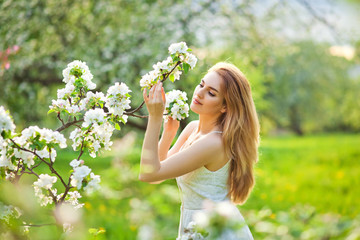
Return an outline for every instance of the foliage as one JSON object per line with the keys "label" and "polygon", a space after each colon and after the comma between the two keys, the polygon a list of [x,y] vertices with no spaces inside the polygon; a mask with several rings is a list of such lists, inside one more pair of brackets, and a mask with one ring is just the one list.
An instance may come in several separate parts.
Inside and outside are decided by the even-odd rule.
{"label": "foliage", "polygon": [[[63,71],[63,80],[66,84],[65,88],[58,90],[57,95],[58,99],[52,101],[49,112],[56,114],[62,125],[55,131],[48,129],[41,129],[36,126],[31,126],[25,129],[19,134],[14,131],[16,127],[9,112],[0,105],[0,173],[1,180],[7,180],[17,185],[24,174],[34,175],[38,179],[33,184],[36,197],[42,206],[54,204],[54,215],[57,225],[63,226],[64,234],[71,232],[80,215],[76,210],[84,206],[77,200],[83,196],[76,190],[84,190],[88,193],[92,193],[100,188],[100,176],[94,174],[88,166],[84,165],[84,161],[80,159],[86,151],[94,159],[102,149],[109,150],[112,144],[111,137],[115,128],[120,130],[119,122],[127,123],[127,116],[144,117],[133,114],[142,108],[144,102],[138,107],[130,111],[125,111],[130,108],[130,89],[123,83],[116,83],[108,89],[106,97],[102,92],[93,93],[89,90],[96,89],[96,84],[91,81],[93,77],[86,63],[77,60],[70,63]],[[181,71],[187,72],[195,67],[197,59],[190,51],[185,42],[170,45],[169,50],[171,57],[154,65],[154,69],[150,75],[146,74],[140,81],[140,85],[144,88],[150,88],[159,81],[163,82],[169,77],[172,81],[180,79]],[[69,163],[72,168],[67,181],[54,166],[57,155],[56,147],[67,148],[67,140],[60,132],[70,127],[75,127],[69,137],[73,142],[73,150],[79,152],[79,156]],[[17,207],[10,205],[5,205],[0,201],[3,213],[0,219],[11,228],[17,228],[20,224],[13,223],[12,219],[19,219],[21,215]],[[188,116],[188,105],[186,110],[177,108],[177,110],[165,110],[166,115],[181,120],[183,114]],[[181,103],[187,105],[182,92],[177,90],[180,94],[172,97],[168,104],[173,105]],[[53,176],[39,170],[41,164],[46,166]],[[105,231],[92,229],[90,233],[96,236]],[[54,186],[58,179],[61,183],[63,191]],[[76,212],[75,217],[67,215],[72,211]],[[35,226],[24,222],[25,227]]]}
{"label": "foliage", "polygon": [[[359,102],[356,94],[359,90],[359,80],[349,76],[349,70],[358,65],[358,49],[352,61],[329,55],[329,44],[322,44],[315,41],[302,41],[285,38],[276,26],[278,22],[287,20],[284,13],[290,10],[294,12],[294,29],[312,29],[310,25],[303,24],[301,12],[295,12],[287,2],[280,1],[270,4],[259,13],[259,2],[254,0],[250,1],[150,1],[146,0],[122,1],[109,0],[105,2],[89,0],[79,2],[69,1],[7,0],[0,3],[0,21],[8,23],[0,28],[0,52],[15,48],[17,53],[0,57],[2,65],[10,67],[2,70],[1,78],[3,86],[0,90],[0,104],[4,105],[14,113],[14,118],[19,126],[43,122],[48,126],[55,126],[56,122],[40,117],[56,88],[61,77],[59,73],[65,63],[73,59],[81,59],[89,63],[98,79],[97,91],[117,81],[125,82],[131,89],[137,86],[139,79],[151,65],[152,59],[162,59],[165,55],[161,50],[171,42],[182,40],[198,48],[193,48],[195,54],[200,56],[199,67],[179,83],[180,90],[190,92],[209,67],[218,61],[229,60],[242,69],[252,84],[253,93],[264,133],[280,128],[302,133],[336,130],[359,131]],[[130,120],[130,125],[144,130],[144,120]],[[325,20],[320,16],[314,16],[310,14],[314,21]],[[141,99],[134,99],[134,105],[141,103]],[[195,117],[190,114],[190,121]],[[314,121],[313,113],[318,121]]]}

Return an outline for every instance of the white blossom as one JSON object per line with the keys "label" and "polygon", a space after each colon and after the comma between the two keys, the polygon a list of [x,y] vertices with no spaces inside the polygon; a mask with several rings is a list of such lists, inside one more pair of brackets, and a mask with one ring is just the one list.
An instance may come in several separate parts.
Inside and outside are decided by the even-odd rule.
{"label": "white blossom", "polygon": [[57,91],[57,95],[58,99],[63,99],[67,97],[72,93],[74,92],[75,88],[74,84],[73,86],[73,81],[69,81],[66,85],[65,88],[61,89],[58,89]]}
{"label": "white blossom", "polygon": [[[52,197],[47,195],[47,192],[45,195],[43,192],[43,188],[42,188],[38,186],[34,185],[35,196],[38,198],[38,202],[39,201],[41,206],[45,206],[49,204],[53,203],[53,199]],[[46,189],[47,191],[51,191],[56,198],[56,195],[57,191],[58,190],[49,188],[50,189]]]}
{"label": "white blossom", "polygon": [[73,141],[73,142],[72,146],[74,151],[76,151],[78,147],[80,147],[82,142],[81,135],[82,131],[78,128],[75,128],[70,134],[69,138]]}
{"label": "white blossom", "polygon": [[113,95],[115,96],[119,94],[122,95],[124,95],[130,92],[131,92],[131,91],[125,83],[118,84],[120,83],[116,82],[115,85],[111,86],[107,91],[108,96],[109,95]]}
{"label": "white blossom", "polygon": [[75,159],[71,161],[70,164],[71,167],[75,168],[79,166],[80,166],[80,165],[82,162],[82,160],[79,160]]}
{"label": "white blossom", "polygon": [[194,220],[197,225],[202,228],[206,228],[209,224],[209,215],[207,214],[203,211],[200,211],[194,214]]}
{"label": "white blossom", "polygon": [[103,109],[97,108],[95,109],[91,109],[86,112],[84,117],[84,121],[82,125],[83,127],[87,127],[92,124],[96,123],[100,124],[104,123],[106,115],[106,114]]}
{"label": "white blossom", "polygon": [[66,110],[67,110],[69,114],[74,114],[80,112],[82,109],[77,105],[73,105],[71,106],[66,106]]}
{"label": "white blossom", "polygon": [[236,213],[236,208],[234,208],[234,205],[229,201],[224,201],[217,203],[215,209],[218,214],[226,218],[235,218],[237,216]]}
{"label": "white blossom", "polygon": [[69,104],[68,100],[60,99],[56,99],[58,100],[52,100],[52,105],[48,107],[56,111],[59,111],[63,109],[65,109],[70,106],[70,102]]}
{"label": "white blossom", "polygon": [[68,192],[68,194],[66,198],[66,201],[65,202],[70,204],[76,207],[73,208],[77,209],[80,208],[84,206],[84,204],[79,204],[79,203],[78,199],[82,197],[80,193],[77,191],[71,191],[73,192]]}
{"label": "white blossom", "polygon": [[4,178],[8,181],[11,181],[15,179],[15,175],[14,172],[8,172],[10,173],[6,172],[5,171],[6,177]]}
{"label": "white blossom", "polygon": [[181,71],[176,68],[172,73],[173,76],[174,74],[174,80],[180,80],[180,76],[182,73],[182,71]]}
{"label": "white blossom", "polygon": [[174,43],[170,45],[168,49],[170,54],[181,53],[187,53],[188,48],[185,42],[180,42],[178,43]]}
{"label": "white blossom", "polygon": [[[106,150],[110,150],[110,146],[114,143],[111,140],[112,133],[113,135],[114,127],[110,123],[105,121],[104,123],[100,125],[96,123],[93,124],[90,129],[82,131],[80,129],[76,129],[71,132],[69,137],[73,142],[72,146],[74,150],[78,150],[81,146],[83,141],[87,143],[87,149],[91,157],[95,158],[97,152],[103,148]],[[125,114],[123,117],[124,118]]]}
{"label": "white blossom", "polygon": [[189,52],[186,56],[185,60],[184,61],[184,62],[189,64],[191,69],[193,69],[195,66],[197,62],[197,60],[196,56],[190,53]]}
{"label": "white blossom", "polygon": [[41,174],[40,173],[39,178],[35,183],[34,181],[34,185],[40,188],[49,189],[51,188],[53,184],[57,181],[57,178],[53,176],[51,176],[47,174]]}
{"label": "white blossom", "polygon": [[76,76],[71,75],[71,70],[75,68],[80,70],[81,71],[81,75],[80,77],[86,81],[86,87],[91,90],[96,88],[96,84],[91,81],[93,77],[93,75],[91,74],[89,69],[85,62],[79,61],[80,60],[75,60],[67,65],[67,68],[63,70],[63,77],[64,77],[63,81],[66,83],[68,83],[70,81],[74,81],[75,77]]}
{"label": "white blossom", "polygon": [[77,187],[77,189],[81,189],[82,185],[82,183],[83,179],[89,175],[91,171],[92,170],[88,167],[84,165],[79,167],[74,168],[74,171],[72,176],[71,185],[75,187]]}
{"label": "white blossom", "polygon": [[157,72],[164,71],[162,72],[166,72],[172,69],[173,67],[173,59],[170,57],[167,58],[167,59],[157,63],[153,65],[153,69]]}
{"label": "white blossom", "polygon": [[140,86],[143,88],[148,88],[150,89],[153,85],[157,83],[157,81],[161,75],[161,73],[160,72],[156,70],[153,70],[143,75],[140,81]]}
{"label": "white blossom", "polygon": [[1,134],[0,136],[0,167],[4,167],[9,169],[10,170],[14,170],[16,169],[16,165],[10,161],[9,157],[8,156],[8,142],[1,137]]}
{"label": "white blossom", "polygon": [[112,86],[108,89],[106,99],[106,104],[105,104],[109,111],[111,113],[117,116],[122,116],[125,110],[131,108],[130,103],[131,103],[130,98],[129,92],[131,92],[127,85],[123,83],[119,84],[120,83],[114,83],[116,84]]}
{"label": "white blossom", "polygon": [[20,138],[16,138],[16,140],[19,140],[21,145],[22,145],[31,138],[36,137],[37,134],[41,135],[40,136],[39,140],[46,140],[47,145],[51,143],[58,144],[61,148],[65,148],[67,146],[66,141],[64,135],[57,131],[52,131],[54,130],[44,128],[42,129],[36,126],[30,126],[22,131],[22,137]]}
{"label": "white blossom", "polygon": [[21,159],[22,159],[25,164],[27,164],[28,167],[30,167],[35,164],[34,159],[34,154],[30,152],[25,151],[15,148],[14,149],[14,154],[16,158]]}
{"label": "white blossom", "polygon": [[185,228],[185,233],[179,238],[176,240],[201,240],[205,239],[202,235],[202,234],[197,232],[196,228],[197,224],[193,221],[192,221],[188,223],[188,224]]}
{"label": "white blossom", "polygon": [[[36,151],[36,153],[42,158],[50,158],[52,162],[56,162],[55,161],[57,154],[56,150],[52,148],[51,147],[50,151],[46,148],[42,149],[44,150]],[[50,153],[51,151],[51,155]]]}
{"label": "white blossom", "polygon": [[5,222],[9,223],[10,219],[13,218],[19,218],[22,214],[21,210],[18,208],[11,205],[6,205],[1,202],[0,203],[0,220],[4,220]]}
{"label": "white blossom", "polygon": [[15,129],[15,124],[14,124],[12,119],[9,113],[7,112],[3,106],[0,106],[0,133],[5,130],[5,131],[9,131],[13,132]]}
{"label": "white blossom", "polygon": [[91,173],[90,176],[91,180],[88,184],[84,189],[85,190],[87,194],[91,194],[92,193],[100,188],[100,185],[99,184],[101,180],[100,181],[100,176],[98,175],[93,174],[95,173]]}
{"label": "white blossom", "polygon": [[[106,98],[102,92],[98,92],[94,93],[90,91],[86,93],[86,98],[82,99],[79,104],[80,109],[83,110],[91,108],[95,106],[95,103],[101,103],[105,102]],[[91,103],[93,104],[90,104]]]}
{"label": "white blossom", "polygon": [[166,98],[165,109],[164,113],[167,115],[163,117],[167,120],[171,117],[171,118],[179,120],[184,119],[184,118],[190,116],[188,115],[189,107],[187,103],[186,104],[187,98],[186,93],[179,90],[173,90],[167,93],[166,94]]}

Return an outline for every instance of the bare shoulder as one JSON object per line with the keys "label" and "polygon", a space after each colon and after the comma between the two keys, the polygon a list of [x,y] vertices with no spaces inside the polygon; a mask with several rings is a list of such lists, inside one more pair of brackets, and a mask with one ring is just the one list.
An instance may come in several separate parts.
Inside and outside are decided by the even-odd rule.
{"label": "bare shoulder", "polygon": [[195,120],[193,121],[192,121],[189,123],[187,125],[184,130],[184,131],[187,130],[192,132],[198,125],[199,124],[199,120]]}
{"label": "bare shoulder", "polygon": [[168,153],[168,157],[169,157],[174,154],[178,152],[182,146],[189,137],[194,130],[198,125],[198,121],[193,121],[189,123],[180,134],[176,142],[173,147],[172,147]]}
{"label": "bare shoulder", "polygon": [[199,139],[199,143],[203,144],[204,145],[208,148],[211,148],[211,151],[216,151],[223,150],[223,143],[221,134],[214,132],[212,132]]}
{"label": "bare shoulder", "polygon": [[191,134],[197,127],[199,122],[198,120],[194,120],[196,121],[192,121],[189,123],[187,125],[182,132],[181,131],[180,137],[183,138],[187,139]]}

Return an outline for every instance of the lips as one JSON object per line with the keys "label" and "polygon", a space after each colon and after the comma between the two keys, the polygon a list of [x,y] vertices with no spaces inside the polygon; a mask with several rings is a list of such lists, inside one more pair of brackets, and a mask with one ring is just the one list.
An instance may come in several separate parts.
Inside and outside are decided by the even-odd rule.
{"label": "lips", "polygon": [[203,104],[199,102],[201,101],[198,101],[195,97],[193,100],[194,105],[195,104],[196,104],[202,105]]}

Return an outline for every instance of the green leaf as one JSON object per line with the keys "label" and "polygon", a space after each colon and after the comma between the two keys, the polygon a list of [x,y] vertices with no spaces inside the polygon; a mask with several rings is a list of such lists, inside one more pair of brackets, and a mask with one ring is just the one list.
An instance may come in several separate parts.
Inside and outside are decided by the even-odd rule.
{"label": "green leaf", "polygon": [[120,130],[121,129],[118,123],[115,123],[115,129]]}
{"label": "green leaf", "polygon": [[1,135],[3,138],[4,139],[11,138],[11,131],[7,130],[3,130],[1,133]]}
{"label": "green leaf", "polygon": [[183,67],[185,75],[187,72],[188,74],[189,68],[190,70],[190,65],[186,63],[183,63]]}
{"label": "green leaf", "polygon": [[189,48],[188,47],[187,51],[190,52],[193,50]]}
{"label": "green leaf", "polygon": [[57,112],[53,109],[50,109],[47,114],[49,114],[53,112]]}
{"label": "green leaf", "polygon": [[176,81],[175,80],[175,78],[173,74],[172,73],[169,77],[169,80],[172,82]]}
{"label": "green leaf", "polygon": [[120,121],[124,124],[126,124],[126,122],[121,116]]}

